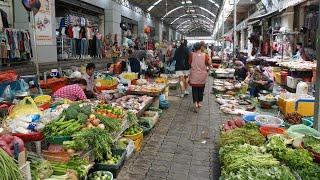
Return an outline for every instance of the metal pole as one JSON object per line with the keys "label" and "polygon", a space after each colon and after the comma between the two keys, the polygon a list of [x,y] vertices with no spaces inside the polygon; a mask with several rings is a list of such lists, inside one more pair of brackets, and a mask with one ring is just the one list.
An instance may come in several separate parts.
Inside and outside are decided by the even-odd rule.
{"label": "metal pole", "polygon": [[[314,86],[315,86],[315,98],[314,123],[314,128],[318,130],[320,129],[319,118],[320,120],[320,107],[319,109],[320,101],[320,69],[319,71],[320,65],[320,33],[319,24],[320,23],[318,23],[317,34],[316,39],[316,43],[317,61],[317,67],[316,78],[316,82]],[[320,22],[320,17],[318,17],[318,21],[319,22]],[[320,1],[319,3],[319,12],[320,10]]]}
{"label": "metal pole", "polygon": [[224,57],[225,43],[224,36],[225,32],[224,21],[224,11],[222,11],[222,63],[224,61]]}
{"label": "metal pole", "polygon": [[36,32],[35,16],[33,12],[34,11],[29,12],[31,13],[32,21],[33,36],[34,46],[35,48],[34,55],[36,67],[36,71],[38,80],[39,83],[40,81],[40,75],[39,66],[38,51],[37,47]]}
{"label": "metal pole", "polygon": [[233,0],[234,12],[233,11],[234,15],[234,19],[233,30],[233,57],[236,58],[236,28],[237,18],[236,20],[237,16],[236,1],[237,0]]}

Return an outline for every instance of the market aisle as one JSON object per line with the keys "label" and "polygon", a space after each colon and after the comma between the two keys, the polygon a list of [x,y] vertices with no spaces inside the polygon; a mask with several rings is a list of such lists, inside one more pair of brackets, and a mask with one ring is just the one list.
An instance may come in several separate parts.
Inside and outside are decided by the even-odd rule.
{"label": "market aisle", "polygon": [[219,126],[227,117],[221,114],[218,106],[214,101],[214,97],[210,92],[210,85],[212,81],[210,77],[210,81],[207,86],[205,93],[205,99],[204,106],[198,114],[191,112],[192,104],[192,99],[191,95],[183,99],[176,97],[170,97],[171,106],[169,110],[165,111],[163,116],[151,133],[151,134],[145,137],[142,151],[134,155],[126,162],[117,179],[120,180],[153,179],[184,180],[218,179],[220,171],[218,156],[217,140],[219,132]]}

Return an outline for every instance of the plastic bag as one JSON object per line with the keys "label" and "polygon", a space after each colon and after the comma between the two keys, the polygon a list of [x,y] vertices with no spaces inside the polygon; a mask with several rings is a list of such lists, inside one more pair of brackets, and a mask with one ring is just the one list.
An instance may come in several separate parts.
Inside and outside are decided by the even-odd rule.
{"label": "plastic bag", "polygon": [[10,113],[9,118],[12,119],[17,118],[23,116],[31,115],[33,114],[37,114],[41,115],[43,114],[37,106],[36,104],[31,97],[25,97],[24,99],[20,101],[17,105],[15,105]]}
{"label": "plastic bag", "polygon": [[1,97],[5,100],[10,101],[10,102],[14,99],[14,95],[11,89],[11,87],[9,84],[5,89]]}
{"label": "plastic bag", "polygon": [[20,85],[20,91],[25,92],[29,90],[29,84],[24,81],[26,80],[22,79],[19,81]]}
{"label": "plastic bag", "polygon": [[287,134],[288,132],[289,137],[294,138],[304,137],[306,135],[313,136],[315,138],[320,139],[320,132],[319,132],[316,130],[303,124],[298,124],[300,125],[293,125],[287,130]]}

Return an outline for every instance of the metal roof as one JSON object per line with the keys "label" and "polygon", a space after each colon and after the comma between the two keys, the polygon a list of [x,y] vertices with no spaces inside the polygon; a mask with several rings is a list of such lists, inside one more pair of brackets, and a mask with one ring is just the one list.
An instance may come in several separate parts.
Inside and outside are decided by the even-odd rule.
{"label": "metal roof", "polygon": [[222,0],[128,0],[132,3],[139,7],[148,12],[153,16],[161,20],[172,28],[183,34],[187,35],[198,36],[204,36],[211,35],[214,27],[216,17],[222,4]]}

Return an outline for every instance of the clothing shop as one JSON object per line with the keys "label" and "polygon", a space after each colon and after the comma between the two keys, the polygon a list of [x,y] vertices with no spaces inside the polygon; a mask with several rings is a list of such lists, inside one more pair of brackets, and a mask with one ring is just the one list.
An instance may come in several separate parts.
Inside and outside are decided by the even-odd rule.
{"label": "clothing shop", "polygon": [[0,57],[0,64],[5,66],[13,64],[31,60],[33,56],[32,51],[31,41],[30,34],[28,30],[20,29],[14,29],[13,22],[13,16],[12,1],[0,1]]}
{"label": "clothing shop", "polygon": [[56,29],[57,41],[57,48],[58,60],[71,59],[78,59],[99,58],[103,58],[103,45],[104,23],[104,9],[79,1],[59,0],[59,3],[56,3],[56,17],[57,25]]}

